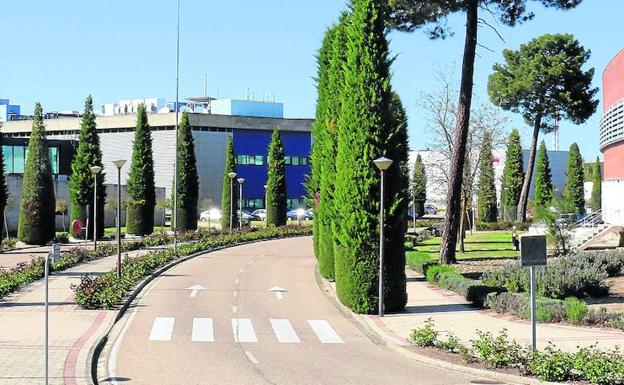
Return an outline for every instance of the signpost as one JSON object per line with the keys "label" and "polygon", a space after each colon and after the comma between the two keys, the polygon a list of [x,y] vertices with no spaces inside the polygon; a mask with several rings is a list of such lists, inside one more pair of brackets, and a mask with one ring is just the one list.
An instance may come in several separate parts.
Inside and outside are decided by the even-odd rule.
{"label": "signpost", "polygon": [[49,267],[49,262],[51,258],[55,262],[59,260],[60,256],[60,244],[53,244],[52,250],[45,259],[44,267],[45,283],[45,300],[44,304],[45,310],[45,384],[47,385],[49,381],[48,374],[49,370],[48,357],[48,351],[49,343],[48,334],[49,314],[48,310],[49,306],[48,287]]}
{"label": "signpost", "polygon": [[529,267],[530,273],[530,285],[531,307],[532,342],[532,347],[535,352],[536,349],[536,313],[537,309],[536,302],[536,279],[535,266],[546,266],[547,262],[546,241],[546,237],[543,235],[520,236],[520,252],[521,250],[520,261],[522,267]]}

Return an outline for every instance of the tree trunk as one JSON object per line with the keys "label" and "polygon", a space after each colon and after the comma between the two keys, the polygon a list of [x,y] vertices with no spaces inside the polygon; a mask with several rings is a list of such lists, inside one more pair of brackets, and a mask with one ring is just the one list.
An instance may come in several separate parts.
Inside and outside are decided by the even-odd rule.
{"label": "tree trunk", "polygon": [[444,264],[456,263],[456,258],[457,226],[461,213],[461,192],[467,137],[469,124],[474,72],[474,66],[477,38],[478,6],[478,0],[468,0],[466,10],[466,35],[462,68],[462,74],[458,107],[450,176],[449,180],[446,207],[445,224],[440,253],[440,262]]}
{"label": "tree trunk", "polygon": [[527,166],[524,179],[517,211],[517,221],[522,222],[526,222],[526,215],[529,191],[530,189],[534,165],[535,161],[537,144],[542,116],[540,112],[536,116],[534,124],[534,128]]}
{"label": "tree trunk", "polygon": [[462,214],[460,219],[460,223],[459,244],[459,248],[461,253],[465,253],[465,228],[466,224],[465,207],[464,203],[462,203],[462,208],[461,212]]}

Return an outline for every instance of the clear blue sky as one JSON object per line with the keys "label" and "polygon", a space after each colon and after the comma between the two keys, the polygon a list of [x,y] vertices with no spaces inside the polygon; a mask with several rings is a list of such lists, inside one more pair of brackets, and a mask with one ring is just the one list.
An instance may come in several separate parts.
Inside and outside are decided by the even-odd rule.
{"label": "clear blue sky", "polygon": [[[30,112],[35,101],[41,101],[45,110],[82,109],[84,96],[93,94],[96,105],[127,98],[158,97],[171,101],[175,95],[175,0],[113,0],[92,2],[78,1],[21,0],[12,2],[3,2],[0,23],[3,33],[3,53],[0,57],[0,95],[22,105],[23,111]],[[314,55],[319,46],[325,28],[335,21],[345,2],[341,0],[296,1],[290,0],[247,0],[225,1],[182,0],[181,97],[201,95],[203,91],[203,73],[209,76],[209,94],[242,99],[248,86],[258,98],[263,92],[276,94],[278,100],[284,102],[286,115],[292,117],[313,117],[316,96],[313,78],[316,68]],[[622,48],[624,0],[586,0],[577,9],[566,12],[551,10],[532,5],[536,13],[536,19],[514,29],[498,26],[505,43],[486,27],[480,29],[480,42],[494,52],[479,47],[475,73],[475,96],[481,100],[487,100],[486,83],[493,63],[501,60],[502,48],[517,48],[520,44],[544,33],[572,33],[593,53],[589,65],[596,68],[595,85],[601,87],[601,74],[609,60]],[[410,118],[410,143],[412,148],[426,148],[421,112],[417,104],[420,95],[436,86],[433,71],[435,67],[449,68],[462,62],[464,15],[449,20],[457,35],[445,41],[429,41],[422,32],[390,34],[391,50],[398,56],[393,68],[393,85],[402,97]],[[565,149],[574,141],[578,142],[586,159],[598,156],[598,128],[602,104],[596,114],[583,126],[562,122],[560,148]],[[512,114],[512,126],[520,128],[526,145],[530,131],[520,118]]]}

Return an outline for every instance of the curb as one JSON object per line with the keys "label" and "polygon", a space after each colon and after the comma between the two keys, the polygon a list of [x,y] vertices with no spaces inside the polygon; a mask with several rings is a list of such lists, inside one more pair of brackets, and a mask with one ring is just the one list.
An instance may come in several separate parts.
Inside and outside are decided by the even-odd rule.
{"label": "curb", "polygon": [[141,291],[149,284],[165,272],[180,264],[196,257],[229,248],[262,242],[303,237],[308,237],[311,235],[293,235],[295,236],[279,237],[234,243],[229,245],[216,247],[185,256],[170,262],[164,266],[153,272],[144,279],[133,289],[117,312],[117,314],[105,333],[94,346],[90,349],[88,357],[90,357],[86,366],[90,369],[91,385],[99,385],[97,374],[98,363],[102,352],[108,341],[110,333],[116,325],[124,316],[129,307]]}
{"label": "curb", "polygon": [[411,344],[396,335],[391,335],[376,324],[365,315],[355,313],[340,302],[337,298],[334,287],[324,278],[320,274],[317,262],[315,270],[316,280],[319,288],[342,315],[361,331],[375,344],[382,345],[408,358],[423,364],[437,368],[459,373],[488,378],[494,380],[503,381],[515,384],[532,385],[560,385],[563,383],[545,382],[531,377],[527,377],[471,367],[457,364],[427,356],[408,349],[406,348]]}

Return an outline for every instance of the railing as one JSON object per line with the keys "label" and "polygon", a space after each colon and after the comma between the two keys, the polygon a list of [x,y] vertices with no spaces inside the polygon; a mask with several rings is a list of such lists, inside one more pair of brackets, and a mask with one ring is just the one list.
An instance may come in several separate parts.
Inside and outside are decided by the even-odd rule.
{"label": "railing", "polygon": [[602,210],[598,210],[586,215],[578,221],[574,223],[573,228],[580,227],[596,227],[603,223],[602,216]]}

